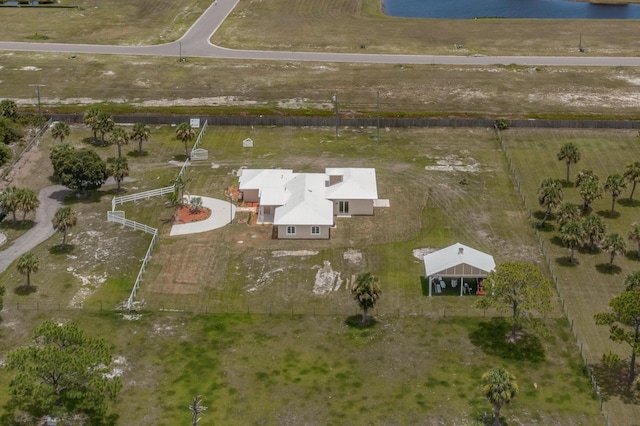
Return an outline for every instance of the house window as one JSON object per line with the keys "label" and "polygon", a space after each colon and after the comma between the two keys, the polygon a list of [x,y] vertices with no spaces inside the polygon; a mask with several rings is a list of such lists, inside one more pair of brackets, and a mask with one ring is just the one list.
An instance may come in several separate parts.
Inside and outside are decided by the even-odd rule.
{"label": "house window", "polygon": [[339,214],[348,214],[349,212],[349,202],[347,201],[339,201],[339,210],[338,208]]}
{"label": "house window", "polygon": [[311,229],[311,235],[320,235],[320,227],[318,226],[312,226]]}
{"label": "house window", "polygon": [[289,235],[295,235],[296,233],[296,227],[294,226],[287,226],[286,230],[286,234]]}

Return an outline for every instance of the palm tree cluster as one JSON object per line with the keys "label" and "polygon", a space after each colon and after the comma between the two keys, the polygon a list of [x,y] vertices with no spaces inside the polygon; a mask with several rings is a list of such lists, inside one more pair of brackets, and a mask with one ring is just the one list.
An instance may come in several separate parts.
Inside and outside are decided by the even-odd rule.
{"label": "palm tree cluster", "polygon": [[36,210],[40,203],[37,192],[29,188],[9,187],[0,194],[0,209],[6,214],[12,213],[13,223],[17,222],[16,221],[17,212],[22,212],[22,217],[21,222],[24,222],[27,214]]}
{"label": "palm tree cluster", "polygon": [[[150,139],[150,127],[143,123],[136,123],[129,133],[123,128],[117,126],[111,116],[96,106],[92,106],[85,111],[83,122],[93,130],[93,139],[94,143],[98,142],[98,134],[100,134],[100,144],[105,145],[109,142],[117,145],[119,159],[123,156],[121,150],[123,145],[127,145],[129,141],[134,140],[138,142],[138,155],[142,155],[142,143]],[[110,135],[110,140],[105,139],[107,135]]]}

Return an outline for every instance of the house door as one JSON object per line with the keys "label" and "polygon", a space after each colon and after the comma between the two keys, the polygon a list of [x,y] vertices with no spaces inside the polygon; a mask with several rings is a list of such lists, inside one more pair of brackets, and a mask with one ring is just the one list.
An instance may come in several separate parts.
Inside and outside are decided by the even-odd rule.
{"label": "house door", "polygon": [[339,201],[339,214],[348,214],[349,212],[349,202],[347,201]]}

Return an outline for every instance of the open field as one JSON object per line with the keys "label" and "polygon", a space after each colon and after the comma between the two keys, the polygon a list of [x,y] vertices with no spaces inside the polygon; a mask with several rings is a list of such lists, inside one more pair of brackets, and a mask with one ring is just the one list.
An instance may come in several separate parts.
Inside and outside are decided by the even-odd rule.
{"label": "open field", "polygon": [[[103,221],[111,192],[73,205],[84,210],[78,230],[74,228],[70,252],[56,253],[57,237],[43,244],[37,253],[53,268],[47,277],[33,276],[39,292],[23,297],[12,290],[22,278],[11,268],[0,277],[0,283],[8,288],[0,333],[9,348],[24,341],[29,329],[43,318],[79,319],[89,331],[108,338],[123,372],[124,389],[115,408],[122,424],[177,424],[188,412],[183,408],[194,394],[202,394],[210,408],[204,420],[230,424],[264,423],[268,424],[317,423],[317,418],[352,424],[385,423],[462,423],[479,417],[489,408],[479,394],[479,377],[483,370],[497,364],[506,366],[520,378],[522,390],[517,403],[503,410],[507,420],[544,424],[602,424],[567,323],[557,309],[546,321],[552,333],[540,340],[545,353],[544,369],[535,361],[503,360],[471,343],[469,336],[481,329],[484,313],[471,308],[474,297],[424,297],[421,287],[422,262],[411,254],[415,248],[441,247],[457,240],[496,254],[496,261],[515,259],[541,262],[533,232],[529,228],[519,197],[513,191],[504,160],[492,129],[441,129],[383,130],[378,144],[371,129],[343,129],[337,142],[331,129],[249,128],[209,128],[203,144],[210,151],[210,161],[190,167],[188,191],[193,194],[222,197],[239,167],[289,167],[301,171],[322,171],[327,165],[377,167],[380,198],[390,198],[391,208],[378,210],[374,217],[340,219],[330,241],[272,241],[269,227],[249,226],[241,213],[230,227],[198,235],[169,238],[166,220],[171,214],[162,200],[124,206],[129,217],[161,228],[161,239],[143,283],[140,316],[124,317],[108,311],[120,300],[126,298],[148,238]],[[144,157],[129,156],[136,181],[125,184],[127,192],[164,186],[178,170],[167,161],[181,158],[182,148],[168,127],[154,129]],[[346,291],[346,279],[367,269],[380,277],[384,293],[376,314],[379,322],[373,330],[357,330],[344,326],[345,319],[357,312]],[[84,286],[75,274],[107,279],[83,300],[84,309],[70,309],[73,296]],[[340,274],[341,288],[321,296],[312,293],[321,268],[324,273]],[[160,308],[206,312],[237,312],[230,315],[198,315],[156,311]],[[87,129],[74,128],[70,141],[81,146],[89,135]],[[256,142],[253,149],[241,149],[241,141],[249,135]],[[103,156],[115,155],[115,147],[97,148]],[[292,257],[291,251],[313,250],[318,253]],[[52,145],[50,140],[40,145],[43,151]],[[50,302],[61,301],[60,310]]]}
{"label": "open field", "polygon": [[0,52],[0,99],[15,99],[22,110],[37,111],[37,101],[33,84],[43,84],[40,90],[43,113],[62,112],[83,112],[90,104],[103,103],[114,111],[133,114],[148,111],[175,113],[282,115],[287,114],[332,114],[332,94],[338,92],[340,114],[345,117],[376,113],[378,92],[381,114],[393,116],[400,115],[505,117],[572,117],[637,118],[638,90],[640,70],[631,68],[593,68],[500,66],[480,67],[415,66],[317,63],[224,61],[190,58],[184,65],[167,58],[148,58],[95,55],[80,55],[74,59],[62,54],[36,54]]}

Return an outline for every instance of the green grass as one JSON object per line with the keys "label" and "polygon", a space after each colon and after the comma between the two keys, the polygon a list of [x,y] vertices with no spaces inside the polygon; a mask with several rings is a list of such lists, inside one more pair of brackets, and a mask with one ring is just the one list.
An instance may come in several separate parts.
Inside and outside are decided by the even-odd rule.
{"label": "green grass", "polygon": [[[559,242],[557,225],[553,221],[540,235],[553,269],[559,280],[561,294],[565,298],[569,314],[575,322],[574,326],[584,345],[584,351],[591,363],[596,364],[600,362],[602,354],[611,350],[625,359],[631,354],[625,347],[611,343],[606,328],[594,325],[593,313],[606,311],[608,301],[624,289],[623,280],[629,272],[640,269],[636,254],[637,246],[628,243],[629,253],[625,256],[618,256],[614,263],[619,267],[611,271],[606,265],[610,257],[606,253],[580,249],[576,253],[578,265],[574,266],[567,263],[568,250]],[[561,145],[567,142],[573,142],[578,145],[582,156],[578,164],[572,166],[571,179],[573,183],[578,170],[591,169],[604,181],[609,174],[622,173],[625,164],[638,158],[637,132],[627,131],[583,131],[563,130],[559,131],[521,130],[510,129],[503,134],[529,205],[534,211],[538,211],[536,192],[541,181],[546,177],[565,178],[565,165],[555,159]],[[623,194],[616,207],[617,216],[612,217],[608,214],[611,204],[610,194],[605,193],[604,198],[594,203],[593,214],[601,215],[609,232],[617,232],[626,237],[630,224],[639,219],[640,203],[629,203]],[[608,406],[611,422],[622,425],[638,414],[637,406],[624,404],[614,397]],[[581,201],[575,187],[564,187],[565,199],[577,203]],[[616,418],[619,414],[626,417]]]}

